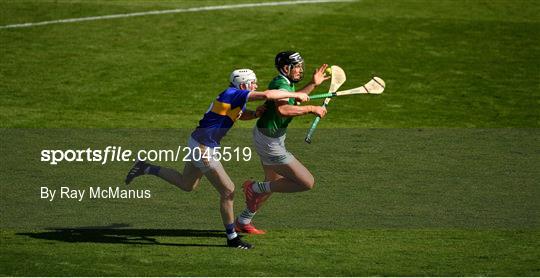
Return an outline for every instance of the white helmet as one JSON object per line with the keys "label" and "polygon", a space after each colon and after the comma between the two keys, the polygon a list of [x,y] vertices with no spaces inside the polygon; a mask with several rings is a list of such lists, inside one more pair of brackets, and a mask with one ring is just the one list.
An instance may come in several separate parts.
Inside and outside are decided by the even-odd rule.
{"label": "white helmet", "polygon": [[255,73],[250,69],[238,69],[233,71],[230,75],[230,79],[229,79],[231,84],[238,89],[240,89],[240,84],[244,84],[249,88],[252,83],[256,83],[257,79]]}

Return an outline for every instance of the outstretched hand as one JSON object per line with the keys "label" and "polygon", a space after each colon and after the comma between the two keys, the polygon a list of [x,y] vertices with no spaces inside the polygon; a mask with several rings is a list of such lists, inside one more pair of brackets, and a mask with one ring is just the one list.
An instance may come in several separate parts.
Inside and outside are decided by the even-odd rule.
{"label": "outstretched hand", "polygon": [[323,82],[331,78],[331,76],[327,76],[326,77],[325,72],[328,67],[328,64],[324,64],[315,70],[315,71],[312,78],[312,83],[313,83],[317,86],[321,84]]}

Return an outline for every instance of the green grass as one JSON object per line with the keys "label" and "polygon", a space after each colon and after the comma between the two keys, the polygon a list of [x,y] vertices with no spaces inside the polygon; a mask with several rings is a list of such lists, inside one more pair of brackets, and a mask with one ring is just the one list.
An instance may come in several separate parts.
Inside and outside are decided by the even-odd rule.
{"label": "green grass", "polygon": [[[352,97],[336,101],[329,117],[332,126],[351,127],[538,127],[540,65],[536,62],[540,57],[537,41],[540,37],[539,8],[534,1],[378,1],[366,0],[352,3],[330,4],[245,9],[242,13],[253,15],[248,24],[239,24],[233,11],[220,11],[152,16],[57,25],[20,29],[0,30],[2,49],[0,62],[1,126],[9,127],[192,127],[206,108],[210,100],[226,86],[228,74],[235,67],[251,67],[256,71],[263,86],[274,76],[273,57],[280,50],[291,48],[298,49],[306,59],[308,71],[324,62],[340,65],[348,73],[348,81],[342,88],[353,88],[365,83],[373,72],[387,80],[388,87],[385,95],[374,97]],[[108,4],[73,1],[63,2],[0,2],[4,24],[126,12],[187,7],[202,5],[198,2],[133,2],[119,1]],[[308,118],[295,121],[295,125],[305,127],[310,122]],[[204,1],[207,5],[228,3],[223,1]],[[295,15],[280,20],[292,8]]]}
{"label": "green grass", "polygon": [[[539,276],[540,194],[538,185],[540,108],[540,7],[536,1],[365,0],[356,2],[175,14],[0,30],[0,148],[3,170],[0,176],[0,275],[13,276],[487,276]],[[120,186],[130,163],[62,163],[54,167],[38,161],[41,149],[98,148],[116,144],[134,149],[173,148],[184,144],[188,135],[215,96],[225,88],[230,70],[248,66],[257,72],[262,89],[275,74],[273,59],[278,50],[297,49],[305,57],[309,71],[321,63],[339,64],[349,77],[342,89],[358,87],[376,73],[388,83],[383,96],[357,96],[333,100],[311,146],[304,144],[303,136],[313,117],[299,117],[292,122],[287,146],[316,176],[316,189],[300,194],[275,194],[254,220],[270,233],[246,238],[257,246],[251,253],[223,248],[217,194],[206,180],[193,193],[184,193],[151,177],[141,177],[132,188],[152,190],[151,200],[40,200],[40,186],[78,188]],[[0,1],[0,25],[122,13],[238,3],[226,1]],[[263,178],[256,154],[249,162],[224,163],[237,188],[245,178]],[[250,146],[250,122],[239,122],[223,142],[229,146]],[[236,194],[235,211],[242,210],[243,196]],[[165,163],[179,169],[183,163]],[[316,91],[323,92],[328,88],[326,83]]]}
{"label": "green grass", "polygon": [[[61,241],[48,241],[44,249],[43,239],[27,238],[11,232],[2,232],[2,239],[6,241],[6,247],[18,251],[8,254],[2,254],[0,259],[10,275],[27,275],[31,273],[49,273],[60,276],[148,276],[160,275],[167,276],[370,276],[376,275],[393,276],[460,276],[465,274],[472,276],[503,276],[511,274],[518,276],[533,276],[538,274],[537,257],[539,232],[526,231],[411,230],[341,230],[295,229],[291,230],[273,230],[271,234],[249,239],[261,247],[245,252],[214,246],[222,243],[222,239],[199,237],[197,232],[187,232],[180,230],[114,230],[107,232],[92,231],[88,232],[80,231],[72,232],[74,236],[66,240],[62,232],[50,231],[45,232],[35,231],[25,232],[34,237],[56,238],[60,234]],[[149,235],[158,242],[141,240],[140,235]],[[208,246],[192,246],[195,242],[199,244]],[[102,238],[104,243],[95,243]],[[24,261],[17,258],[26,257]]]}
{"label": "green grass", "polygon": [[[276,194],[256,217],[256,223],[269,231],[268,235],[247,237],[257,248],[248,254],[225,249],[218,211],[218,196],[206,179],[195,192],[185,193],[152,177],[142,177],[128,188],[152,190],[152,199],[85,199],[81,202],[58,198],[52,202],[39,199],[39,187],[85,189],[92,187],[122,186],[122,178],[130,163],[108,163],[105,167],[95,163],[60,163],[54,167],[39,161],[39,150],[50,148],[66,149],[75,146],[103,148],[113,142],[127,148],[174,148],[178,138],[185,138],[190,130],[54,129],[6,129],[1,134],[7,144],[3,156],[9,163],[5,176],[1,177],[2,249],[0,257],[6,275],[132,275],[274,276],[455,275],[488,275],[492,276],[537,275],[539,270],[535,262],[540,255],[538,245],[540,210],[538,202],[537,170],[540,165],[536,148],[540,136],[535,129],[321,129],[316,135],[316,140],[309,149],[301,140],[305,129],[289,130],[289,149],[311,169],[318,181],[315,190],[299,194]],[[262,173],[256,157],[248,162],[229,162],[224,165],[236,184],[249,177],[262,178]],[[231,146],[250,146],[250,129],[234,129],[223,144]],[[19,257],[31,257],[32,267],[20,268]],[[242,210],[242,197],[237,197],[236,212]],[[311,148],[324,148],[323,158]],[[175,163],[167,163],[174,167],[181,167]],[[328,144],[322,140],[340,143]]]}

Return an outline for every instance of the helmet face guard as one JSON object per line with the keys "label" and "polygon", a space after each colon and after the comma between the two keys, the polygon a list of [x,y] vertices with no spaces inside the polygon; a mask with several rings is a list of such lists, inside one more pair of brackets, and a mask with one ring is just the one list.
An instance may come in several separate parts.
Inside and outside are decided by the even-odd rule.
{"label": "helmet face guard", "polygon": [[[279,72],[283,75],[287,77],[291,82],[295,83],[300,81],[303,79],[304,71],[304,61],[298,52],[290,51],[286,51],[278,54],[275,59],[275,65]],[[292,73],[294,69],[300,69],[300,76],[295,79]]]}
{"label": "helmet face guard", "polygon": [[[304,75],[304,64],[303,62],[292,65],[289,65],[288,68],[288,72],[289,72],[287,76],[291,82],[295,83],[300,81],[303,79]],[[298,78],[294,78],[293,73],[293,69],[297,69],[297,67],[300,71],[300,75]]]}

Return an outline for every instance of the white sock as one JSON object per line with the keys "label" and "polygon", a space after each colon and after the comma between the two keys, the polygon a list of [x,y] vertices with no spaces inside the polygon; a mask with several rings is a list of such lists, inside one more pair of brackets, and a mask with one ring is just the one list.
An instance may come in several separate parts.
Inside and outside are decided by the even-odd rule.
{"label": "white sock", "polygon": [[242,212],[238,218],[238,222],[245,225],[251,223],[252,220],[256,213],[255,212],[251,212],[248,208],[245,208],[243,212]]}
{"label": "white sock", "polygon": [[226,234],[228,239],[230,240],[236,238],[238,236],[236,232],[232,232],[234,233]]}
{"label": "white sock", "polygon": [[258,193],[262,193],[271,192],[270,186],[270,182],[268,181],[264,182],[255,182],[252,184],[252,188],[254,192]]}

